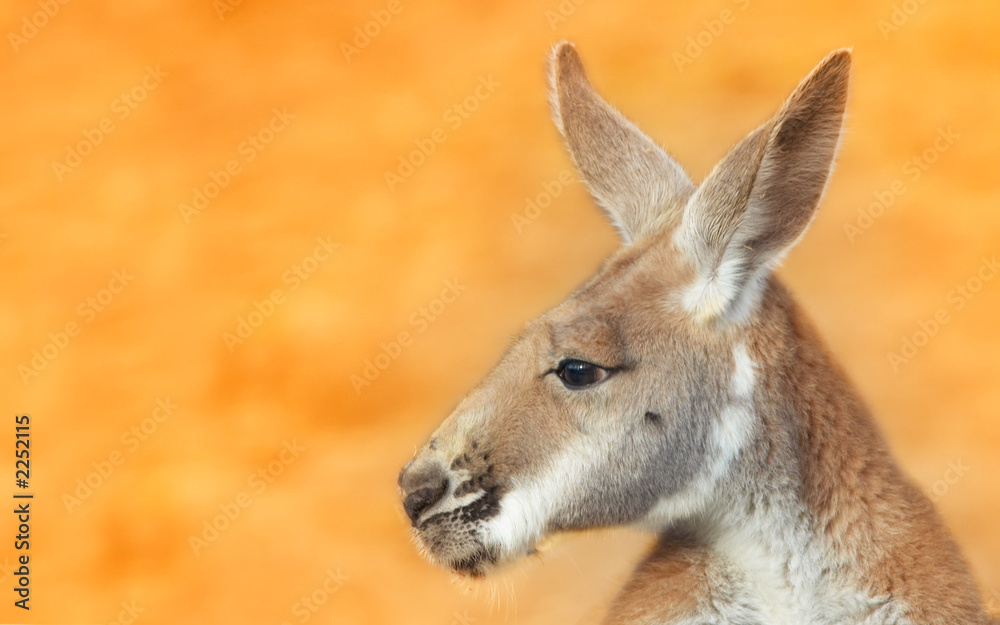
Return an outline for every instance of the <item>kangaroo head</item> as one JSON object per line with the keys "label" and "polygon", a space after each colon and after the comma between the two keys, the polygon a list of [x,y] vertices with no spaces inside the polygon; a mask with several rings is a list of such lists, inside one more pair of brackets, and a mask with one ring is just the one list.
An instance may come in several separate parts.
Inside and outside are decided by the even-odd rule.
{"label": "kangaroo head", "polygon": [[564,43],[556,47],[550,60],[551,96],[555,121],[586,184],[622,237],[623,245],[586,284],[557,307],[528,324],[494,369],[454,410],[400,474],[399,486],[420,547],[435,561],[458,572],[481,575],[497,564],[529,554],[540,539],[554,531],[628,524],[662,525],[693,516],[712,504],[717,484],[735,457],[765,427],[752,406],[757,369],[746,345],[770,297],[777,297],[770,271],[806,230],[822,197],[838,144],[847,95],[850,53],[843,49],[830,54],[806,77],[776,115],[737,144],[698,187],[672,158],[593,91],[574,46]]}

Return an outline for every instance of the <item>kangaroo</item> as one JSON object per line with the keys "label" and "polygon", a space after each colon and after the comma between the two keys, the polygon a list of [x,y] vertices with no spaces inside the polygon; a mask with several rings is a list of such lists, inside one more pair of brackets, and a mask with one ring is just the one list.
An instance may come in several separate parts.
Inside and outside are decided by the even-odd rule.
{"label": "kangaroo", "polygon": [[834,50],[800,83],[775,116],[742,139],[698,186],[669,155],[594,92],[574,45],[561,42],[549,58],[553,118],[588,189],[620,234],[622,245],[585,284],[554,309],[528,323],[493,370],[462,401],[400,473],[398,486],[419,547],[435,563],[474,577],[532,553],[540,540],[552,532],[625,525],[656,531],[659,540],[609,607],[605,623],[990,624],[967,564],[928,499],[897,466],[870,413],[773,270],[808,227],[823,196],[839,144],[848,93],[851,52]]}

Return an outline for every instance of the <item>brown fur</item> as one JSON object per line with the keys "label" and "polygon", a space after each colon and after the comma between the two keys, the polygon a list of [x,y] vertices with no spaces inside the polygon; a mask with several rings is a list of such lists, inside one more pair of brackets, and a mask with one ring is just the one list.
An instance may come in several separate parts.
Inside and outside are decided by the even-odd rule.
{"label": "brown fur", "polygon": [[976,587],[962,556],[927,497],[900,471],[868,410],[785,289],[775,282],[759,321],[760,330],[751,343],[754,355],[767,375],[765,407],[793,397],[795,421],[789,425],[797,438],[797,462],[801,466],[803,495],[819,529],[833,542],[841,562],[856,569],[859,578],[873,596],[888,595],[905,598],[911,607],[910,619],[914,622],[986,622]]}

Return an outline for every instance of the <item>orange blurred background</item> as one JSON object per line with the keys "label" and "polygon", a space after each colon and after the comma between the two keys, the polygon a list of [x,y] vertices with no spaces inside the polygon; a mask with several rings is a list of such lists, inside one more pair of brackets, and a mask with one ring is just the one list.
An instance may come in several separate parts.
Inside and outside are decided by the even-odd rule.
{"label": "orange blurred background", "polygon": [[[834,47],[854,46],[855,64],[847,133],[821,215],[780,271],[872,405],[902,464],[936,500],[993,604],[1000,604],[999,456],[1000,279],[957,294],[1000,249],[996,175],[1000,125],[1000,9],[995,2],[724,0],[673,2],[592,0],[496,3],[377,1],[298,2],[41,0],[6,2],[0,12],[3,33],[0,162],[2,403],[0,499],[14,494],[14,414],[31,415],[31,611],[13,608],[15,515],[0,512],[0,622],[125,623],[139,610],[139,623],[586,623],[598,616],[650,539],[624,530],[577,535],[488,582],[472,584],[430,566],[414,550],[395,490],[396,472],[460,397],[486,373],[521,325],[563,299],[615,248],[617,241],[573,171],[547,112],[543,59],[556,40],[575,40],[599,91],[674,153],[699,180],[733,143],[771,114],[813,65]],[[926,342],[914,334],[942,309],[948,318]],[[920,342],[904,363],[890,361],[908,336]],[[449,280],[464,288],[451,303],[436,302]],[[525,217],[527,198],[545,206]],[[403,330],[412,338],[406,346],[392,345]]]}

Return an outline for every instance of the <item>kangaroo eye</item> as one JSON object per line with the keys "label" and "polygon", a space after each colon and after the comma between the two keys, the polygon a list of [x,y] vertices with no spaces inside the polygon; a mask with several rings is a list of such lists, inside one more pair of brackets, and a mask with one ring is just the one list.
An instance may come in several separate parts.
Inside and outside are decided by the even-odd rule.
{"label": "kangaroo eye", "polygon": [[561,362],[555,372],[567,388],[574,389],[584,388],[595,384],[601,381],[607,377],[610,372],[594,364],[584,361],[572,359],[568,359]]}

